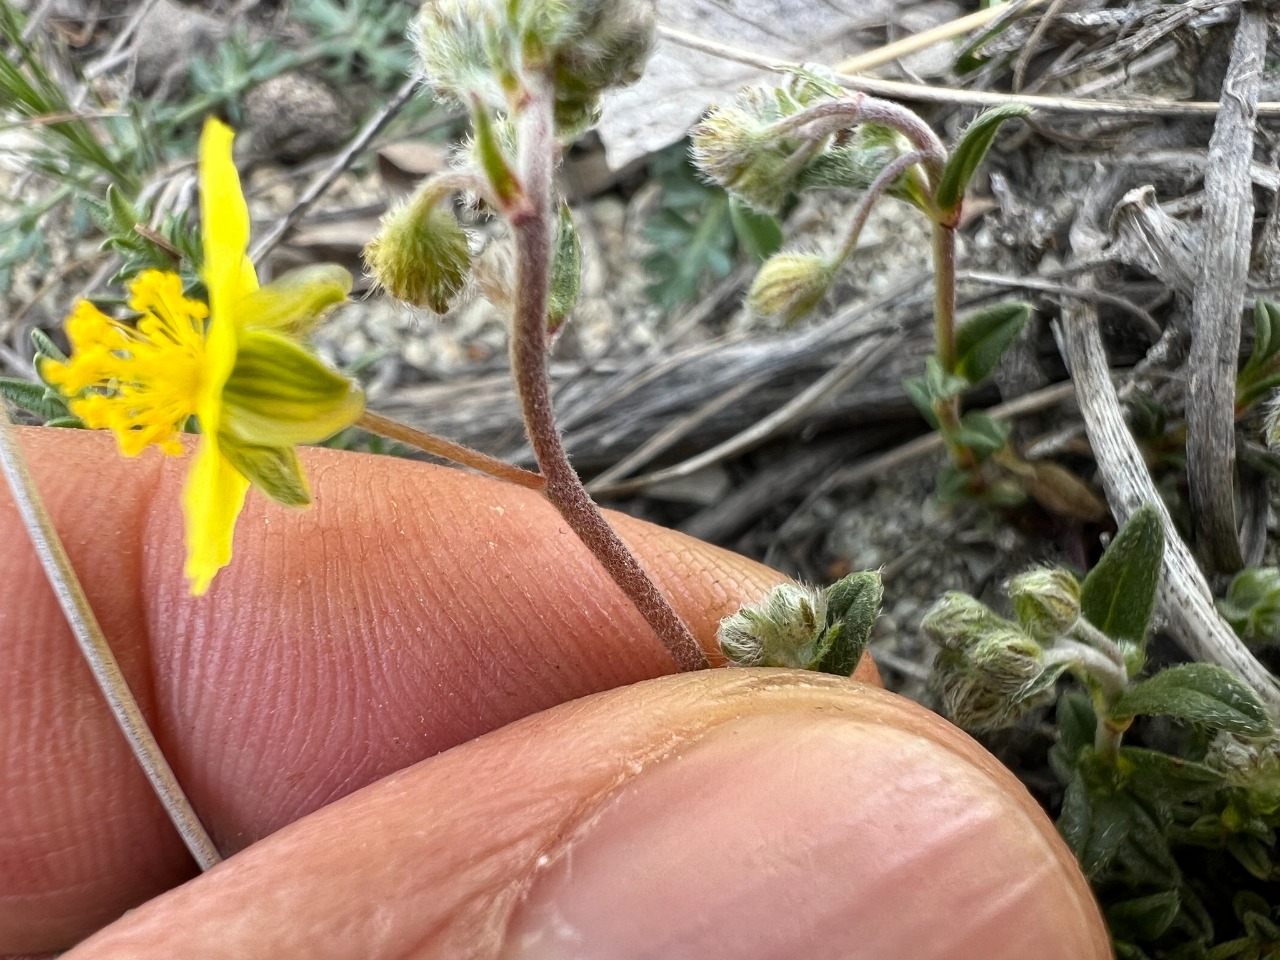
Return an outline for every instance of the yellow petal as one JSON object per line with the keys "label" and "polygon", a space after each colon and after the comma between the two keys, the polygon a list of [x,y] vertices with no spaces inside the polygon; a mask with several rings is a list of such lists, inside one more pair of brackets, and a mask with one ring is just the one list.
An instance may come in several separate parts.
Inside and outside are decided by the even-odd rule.
{"label": "yellow petal", "polygon": [[199,187],[204,256],[204,277],[209,294],[210,308],[214,317],[232,318],[232,310],[241,297],[256,289],[258,285],[253,267],[247,256],[250,225],[249,215],[232,155],[233,130],[214,117],[206,121],[200,140],[199,155]]}
{"label": "yellow petal", "polygon": [[202,439],[189,470],[183,492],[183,506],[186,524],[187,554],[185,572],[193,595],[203,595],[216,573],[230,562],[235,521],[242,507],[249,483],[221,454],[215,436],[206,435]]}

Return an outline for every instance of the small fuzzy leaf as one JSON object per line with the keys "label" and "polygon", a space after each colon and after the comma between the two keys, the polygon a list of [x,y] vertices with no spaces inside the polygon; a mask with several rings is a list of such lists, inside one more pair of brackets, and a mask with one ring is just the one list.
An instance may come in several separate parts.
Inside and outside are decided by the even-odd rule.
{"label": "small fuzzy leaf", "polygon": [[740,249],[757,262],[762,262],[782,248],[784,237],[781,227],[777,219],[771,215],[755,211],[736,196],[729,199],[729,217]]}
{"label": "small fuzzy leaf", "polygon": [[1154,505],[1148,504],[1137,509],[1120,530],[1098,563],[1089,573],[1082,584],[1081,605],[1083,615],[1097,628],[1114,639],[1140,644],[1145,640],[1154,609],[1163,556],[1164,540],[1159,511]]}
{"label": "small fuzzy leaf", "polygon": [[500,204],[508,210],[517,207],[523,200],[524,194],[522,186],[503,150],[488,107],[477,98],[473,98],[471,111],[474,135],[474,153]]}
{"label": "small fuzzy leaf", "polygon": [[45,421],[61,418],[68,416],[68,410],[60,395],[43,385],[15,378],[0,377],[0,395],[11,403]]}
{"label": "small fuzzy leaf", "polygon": [[129,202],[122,192],[114,183],[107,187],[107,204],[114,227],[122,234],[132,233],[136,224],[142,219],[133,204]]}
{"label": "small fuzzy leaf", "polygon": [[31,332],[31,338],[37,357],[45,357],[60,363],[66,363],[69,359],[52,340],[48,335],[38,328],[33,328]]}
{"label": "small fuzzy leaf", "polygon": [[923,377],[912,377],[903,382],[904,391],[931,428],[936,430],[939,425],[936,414],[932,408],[932,402],[927,384]]}
{"label": "small fuzzy leaf", "polygon": [[1112,705],[1112,716],[1164,715],[1216,730],[1224,730],[1248,736],[1263,736],[1273,730],[1266,708],[1251,689],[1230,671],[1213,664],[1189,663],[1168,668],[1137,684]]}
{"label": "small fuzzy leaf", "polygon": [[1259,297],[1255,302],[1254,311],[1255,340],[1251,355],[1242,372],[1250,372],[1261,366],[1280,349],[1280,307]]}
{"label": "small fuzzy leaf", "polygon": [[925,383],[930,395],[931,400],[936,401],[946,400],[961,395],[970,383],[963,377],[955,374],[949,374],[944,371],[936,356],[930,355],[925,362]]}
{"label": "small fuzzy leaf", "polygon": [[834,635],[832,644],[819,661],[817,670],[842,676],[850,676],[863,655],[880,608],[883,591],[881,577],[878,571],[864,571],[851,574],[826,589],[828,619]]}
{"label": "small fuzzy leaf", "polygon": [[1005,120],[1026,116],[1032,111],[1029,106],[1022,104],[1007,104],[980,114],[966,129],[953,149],[940,177],[935,196],[935,200],[939,208],[949,214],[958,211],[968,184],[989,149],[1000,126]]}
{"label": "small fuzzy leaf", "polygon": [[1112,903],[1106,910],[1107,922],[1113,936],[1120,939],[1145,941],[1156,939],[1170,927],[1181,909],[1181,899],[1177,890],[1167,890],[1154,894]]}
{"label": "small fuzzy leaf", "polygon": [[956,331],[956,371],[971,384],[979,383],[992,372],[1007,349],[1014,341],[1031,316],[1032,308],[1030,304],[1018,301],[1010,301],[988,307],[963,320]]}
{"label": "small fuzzy leaf", "polygon": [[560,204],[557,232],[550,277],[547,310],[548,332],[556,333],[577,304],[580,288],[582,255],[581,244],[567,204]]}
{"label": "small fuzzy leaf", "polygon": [[1010,429],[1009,424],[998,421],[985,414],[976,411],[965,414],[961,420],[960,428],[954,432],[952,439],[957,443],[971,450],[981,460],[985,460],[1006,446]]}

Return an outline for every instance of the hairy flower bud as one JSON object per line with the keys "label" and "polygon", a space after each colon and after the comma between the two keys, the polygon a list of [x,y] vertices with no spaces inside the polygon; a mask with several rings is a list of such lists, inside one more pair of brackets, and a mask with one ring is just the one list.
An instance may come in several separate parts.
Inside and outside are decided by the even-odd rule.
{"label": "hairy flower bud", "polygon": [[750,310],[758,315],[777,318],[785,324],[793,323],[816,308],[825,296],[835,276],[835,268],[827,258],[821,254],[784,252],[775,255],[765,262],[758,272],[747,296],[747,304]]}
{"label": "hairy flower bud", "polygon": [[428,181],[405,203],[391,210],[383,219],[379,233],[365,248],[364,257],[375,279],[393,296],[403,301],[441,313],[446,312],[465,286],[471,265],[471,255],[468,237],[452,211],[443,205],[444,197],[439,187]]}
{"label": "hairy flower bud", "polygon": [[1026,632],[1042,643],[1050,643],[1069,631],[1075,624],[1080,614],[1080,583],[1069,572],[1056,568],[1041,568],[1031,570],[1014,577],[1009,581],[1007,589],[1019,622]]}
{"label": "hairy flower bud", "polygon": [[1044,662],[1041,647],[1012,624],[988,630],[980,640],[966,648],[944,647],[935,659],[933,682],[941,694],[949,714],[961,726],[975,730],[992,730],[1010,726],[1051,695],[1052,685],[1065,668],[1059,665],[1050,667]]}
{"label": "hairy flower bud", "polygon": [[985,605],[969,595],[956,591],[949,591],[934,604],[922,619],[921,628],[928,638],[945,649],[961,652],[966,651],[979,643],[992,632],[1013,628],[1013,624],[998,616]]}
{"label": "hairy flower bud", "polygon": [[718,633],[719,646],[727,658],[741,666],[771,666],[814,670],[836,639],[828,628],[827,601],[824,591],[796,584],[784,584],[776,587],[757,605],[745,607],[721,621]]}

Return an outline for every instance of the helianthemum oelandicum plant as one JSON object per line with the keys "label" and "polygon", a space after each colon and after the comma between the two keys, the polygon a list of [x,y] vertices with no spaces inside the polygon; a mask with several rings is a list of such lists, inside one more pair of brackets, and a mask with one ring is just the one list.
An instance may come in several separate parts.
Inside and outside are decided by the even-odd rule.
{"label": "helianthemum oelandicum plant", "polygon": [[234,525],[250,484],[282,504],[302,506],[311,499],[294,446],[323,440],[356,421],[363,409],[363,396],[351,381],[323,365],[299,339],[328,307],[344,299],[352,286],[349,274],[337,266],[308,267],[261,288],[248,254],[249,216],[232,156],[233,131],[213,118],[206,123],[200,140],[199,188],[207,304],[186,297],[178,274],[145,270],[130,283],[128,306],[140,316],[134,324],[114,320],[85,300],[77,305],[65,325],[73,353],[65,363],[45,359],[40,374],[70,398],[69,409],[89,427],[113,430],[123,454],[133,456],[152,444],[171,454],[182,452],[177,436],[194,416],[201,436],[183,492],[187,550],[185,572],[194,594],[203,594],[218,571],[231,560]]}

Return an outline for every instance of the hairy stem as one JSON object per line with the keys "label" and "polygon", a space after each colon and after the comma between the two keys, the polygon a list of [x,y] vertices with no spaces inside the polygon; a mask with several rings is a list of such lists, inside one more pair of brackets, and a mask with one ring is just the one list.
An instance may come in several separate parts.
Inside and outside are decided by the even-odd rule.
{"label": "hairy stem", "polygon": [[836,264],[843,264],[853,253],[873,206],[886,190],[890,188],[900,175],[912,166],[925,158],[922,151],[915,151],[897,158],[885,166],[863,193],[854,211],[848,231],[837,255]]}
{"label": "hairy stem", "polygon": [[1066,661],[1092,691],[1097,722],[1095,737],[1095,750],[1106,760],[1113,763],[1117,758],[1123,735],[1130,725],[1131,719],[1114,720],[1110,708],[1128,687],[1129,677],[1123,665],[1115,662],[1110,656],[1079,641],[1064,638],[1058,640],[1046,655],[1048,661]]}
{"label": "hairy stem", "polygon": [[366,410],[355,425],[368,431],[499,479],[539,491],[543,490],[546,482],[541,475],[510,464],[461,444],[421,431],[402,423]]}
{"label": "hairy stem", "polygon": [[551,200],[551,176],[555,149],[551,98],[546,90],[531,85],[529,96],[518,115],[519,168],[525,204],[510,217],[517,244],[516,289],[511,347],[513,376],[531,446],[546,484],[543,493],[651,625],[681,671],[701,669],[708,665],[698,643],[594,504],[569,462],[554,415],[547,366],[548,341],[546,314],[555,222]]}

